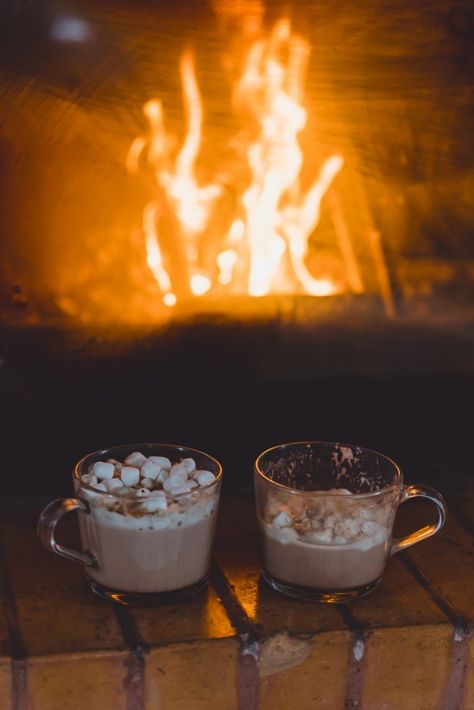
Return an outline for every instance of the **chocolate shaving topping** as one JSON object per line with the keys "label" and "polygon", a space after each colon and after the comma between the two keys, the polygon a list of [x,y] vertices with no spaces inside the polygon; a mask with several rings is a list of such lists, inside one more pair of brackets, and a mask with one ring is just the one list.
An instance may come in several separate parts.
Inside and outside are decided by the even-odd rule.
{"label": "chocolate shaving topping", "polygon": [[384,457],[362,448],[338,444],[302,444],[289,445],[269,452],[268,457],[261,462],[261,468],[267,477],[276,482],[293,489],[307,491],[322,491],[338,488],[348,489],[351,493],[358,494],[378,491],[392,484],[395,474],[394,465]]}

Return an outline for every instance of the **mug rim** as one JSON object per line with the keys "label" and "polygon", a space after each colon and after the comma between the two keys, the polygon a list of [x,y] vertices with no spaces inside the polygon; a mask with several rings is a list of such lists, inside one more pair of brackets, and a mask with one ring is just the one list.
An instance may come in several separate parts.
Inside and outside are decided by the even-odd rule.
{"label": "mug rim", "polygon": [[304,490],[293,488],[277,482],[268,477],[260,467],[261,459],[267,454],[278,449],[299,445],[309,445],[340,446],[347,447],[352,449],[357,448],[380,457],[389,462],[395,468],[395,481],[379,490],[356,494],[351,493],[351,499],[371,498],[383,494],[395,488],[402,489],[404,484],[403,474],[399,465],[390,457],[375,450],[364,446],[349,443],[321,440],[298,440],[275,445],[271,446],[260,453],[257,457],[254,464],[254,471],[267,483],[290,494],[306,496],[332,496],[340,498],[340,494],[335,492],[325,491],[318,491]]}
{"label": "mug rim", "polygon": [[223,466],[215,457],[205,452],[195,448],[180,444],[171,444],[154,442],[141,443],[121,444],[102,448],[85,455],[74,464],[73,471],[73,480],[78,481],[81,487],[96,494],[116,499],[119,497],[112,492],[99,490],[81,480],[79,470],[86,460],[103,453],[108,453],[110,457],[112,452],[119,449],[130,448],[131,452],[135,451],[140,451],[140,447],[159,447],[171,450],[186,450],[187,452],[199,454],[211,460],[217,465],[218,473],[213,481],[194,490],[176,494],[171,496],[167,491],[163,491],[168,499],[169,496],[173,500],[192,496],[205,489],[210,489],[221,481],[223,474]]}

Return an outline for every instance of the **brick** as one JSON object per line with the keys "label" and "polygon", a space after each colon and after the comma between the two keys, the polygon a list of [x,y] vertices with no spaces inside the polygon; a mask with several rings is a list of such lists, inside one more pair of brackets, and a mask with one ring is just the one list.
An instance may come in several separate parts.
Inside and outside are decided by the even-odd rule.
{"label": "brick", "polygon": [[0,662],[0,708],[9,708],[12,706],[11,685],[11,663],[9,659],[2,658]]}
{"label": "brick", "polygon": [[[22,637],[31,656],[28,660],[28,706],[37,710],[58,708],[120,710],[127,707],[128,656],[111,605],[88,591],[81,568],[44,551],[34,534],[38,507],[33,510],[15,507],[5,510],[0,527],[5,550],[8,581],[15,600]],[[446,529],[438,536],[411,548],[406,554],[435,588],[434,596],[408,571],[400,557],[389,558],[382,586],[366,598],[349,605],[350,613],[365,630],[365,652],[359,664],[362,670],[361,705],[366,710],[428,709],[438,707],[446,692],[448,680],[463,676],[453,675],[453,626],[434,601],[439,592],[461,613],[473,620],[473,578],[471,541],[466,528],[450,514]],[[341,708],[345,705],[349,656],[353,638],[338,610],[331,606],[298,602],[278,594],[260,580],[254,503],[235,499],[224,502],[216,554],[244,610],[256,625],[261,639],[260,710],[284,710],[294,704],[302,708]],[[237,708],[237,688],[242,681],[238,641],[213,586],[185,604],[131,610],[139,632],[151,648],[145,659],[145,707],[155,710],[182,709]],[[10,686],[9,635],[7,631],[5,598],[0,605],[0,708],[11,705]],[[431,519],[430,509],[416,503],[400,507],[398,526],[410,532]],[[474,637],[469,638],[464,647],[470,658],[466,674],[462,708],[474,707]],[[74,515],[60,532],[74,545]]]}
{"label": "brick", "polygon": [[472,710],[474,707],[474,635],[472,635],[468,641],[468,648],[467,669],[464,693],[463,702],[463,710]]}
{"label": "brick", "polygon": [[257,528],[253,502],[235,498],[224,502],[216,546],[216,555],[240,602],[250,619],[261,628],[263,636],[284,630],[297,634],[328,630],[344,630],[345,626],[339,613],[331,605],[310,604],[291,599],[273,590],[260,576]]}
{"label": "brick", "polygon": [[404,708],[411,710],[426,710],[439,707],[450,664],[452,641],[452,629],[449,625],[416,627],[388,628],[374,630],[366,649],[363,668],[362,707],[366,710],[397,710]]}
{"label": "brick", "polygon": [[87,650],[123,649],[123,640],[110,603],[95,596],[86,585],[84,571],[79,565],[65,560],[49,552],[42,547],[36,535],[35,528],[39,509],[27,510],[17,507],[9,519],[3,519],[0,524],[0,531],[4,544],[7,570],[12,592],[15,598],[21,634],[29,654],[41,656],[49,654],[74,653]]}
{"label": "brick", "polygon": [[[449,620],[427,591],[404,566],[400,558],[392,557],[388,561],[381,587],[367,597],[349,605],[352,616],[369,631],[366,643],[366,658],[362,661],[364,703],[379,710],[377,699],[383,698],[384,708],[399,708],[401,703],[413,710],[431,706],[423,706],[424,696],[433,699],[433,708],[441,696],[450,668],[454,630]],[[331,630],[330,639],[344,628],[333,607],[300,603],[281,596],[259,581],[256,528],[253,521],[235,500],[226,511],[226,528],[223,532],[223,541],[219,551],[219,558],[242,604],[251,618],[261,627],[264,648],[268,636],[283,628],[299,634],[319,628]],[[303,682],[293,683],[292,675],[304,674],[303,663],[301,669],[297,668],[277,672],[271,680],[263,678],[261,682],[262,702],[281,702],[282,709],[291,695],[285,696],[286,688],[304,688]],[[333,664],[336,669],[335,678],[328,687],[336,695],[330,701],[334,707],[344,706],[339,700],[345,695],[349,641],[343,632]],[[411,505],[400,508],[400,516],[408,531],[421,527],[427,520],[427,510],[420,510]],[[423,687],[424,677],[416,658],[420,654],[428,664],[434,655],[434,673],[429,672],[429,692]],[[407,677],[407,686],[403,695],[397,681],[384,675],[389,667],[401,669],[399,673]],[[225,538],[228,524],[230,530],[239,529],[239,546]],[[460,560],[462,571],[467,562],[464,550]],[[416,546],[429,548],[436,538]],[[301,689],[301,703],[307,702]],[[316,702],[320,704],[325,702],[323,695]],[[384,677],[384,683],[377,684],[379,677]]]}
{"label": "brick", "polygon": [[[436,597],[423,587],[405,567],[399,557],[395,556],[388,561],[382,585],[376,592],[349,607],[355,618],[369,629],[375,629],[366,643],[367,655],[363,669],[364,689],[364,706],[378,708],[377,701],[385,703],[384,708],[398,708],[403,703],[411,709],[437,707],[453,672],[454,629],[449,619],[436,603]],[[436,591],[453,603],[459,612],[470,614],[474,604],[471,589],[472,564],[470,568],[468,537],[463,529],[450,516],[445,529],[438,535],[409,549],[406,555],[413,560],[429,581],[437,587]],[[396,535],[402,535],[415,530],[433,519],[433,510],[424,503],[411,503],[399,508]],[[396,676],[406,678],[407,682],[404,690],[387,669],[391,667],[397,670]],[[460,588],[463,577],[469,585],[464,590]],[[455,569],[450,566],[454,557],[456,561]],[[472,681],[466,677],[467,686]],[[420,667],[425,669],[424,673],[419,672]]]}
{"label": "brick", "polygon": [[221,639],[196,642],[189,644],[173,644],[159,648],[152,649],[146,660],[146,700],[145,707],[149,710],[207,710],[214,708],[221,710],[237,710],[237,700],[238,657],[239,651],[237,639]]}
{"label": "brick", "polygon": [[28,662],[28,707],[37,710],[91,710],[97,708],[104,710],[126,710],[127,706],[126,678],[128,653],[100,653],[76,654],[54,657],[30,658]]}
{"label": "brick", "polygon": [[406,569],[397,556],[389,558],[385,570],[382,583],[379,588],[367,596],[350,605],[351,612],[357,620],[370,628],[434,624],[438,623],[443,624],[449,623],[446,616],[433,601],[429,594]]}
{"label": "brick", "polygon": [[314,708],[331,710],[344,707],[346,694],[346,679],[349,649],[349,632],[334,632],[317,634],[310,638],[302,639],[290,638],[281,634],[271,638],[262,645],[261,654],[260,710],[287,710],[294,707],[300,710],[314,710]]}
{"label": "brick", "polygon": [[234,636],[235,632],[220,601],[211,586],[196,597],[181,604],[160,606],[159,613],[156,608],[136,608],[132,610],[140,634],[147,644],[151,645],[211,638],[222,638]]}
{"label": "brick", "polygon": [[424,710],[437,707],[450,670],[453,635],[453,627],[445,615],[434,602],[428,593],[405,568],[396,556],[388,560],[382,585],[370,595],[350,605],[350,610],[354,618],[369,631],[365,643],[365,656],[362,666],[363,708],[369,710],[398,710],[402,706],[414,710]]}
{"label": "brick", "polygon": [[[444,528],[437,535],[408,549],[406,553],[431,583],[435,585],[447,601],[459,612],[472,622],[474,618],[474,596],[472,592],[474,588],[473,540],[471,535],[460,525],[452,514],[449,514]],[[425,523],[434,518],[430,505],[420,502],[401,506],[399,517],[401,529],[411,531],[420,526],[420,520]]]}

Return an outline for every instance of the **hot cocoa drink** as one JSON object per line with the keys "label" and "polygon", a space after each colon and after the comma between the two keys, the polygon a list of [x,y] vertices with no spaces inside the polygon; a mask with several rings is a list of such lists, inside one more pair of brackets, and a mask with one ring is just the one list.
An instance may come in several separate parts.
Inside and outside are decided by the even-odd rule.
{"label": "hot cocoa drink", "polygon": [[257,459],[255,473],[257,513],[261,542],[263,576],[275,589],[299,598],[331,602],[345,602],[368,593],[380,583],[388,557],[402,545],[391,537],[397,507],[405,495],[400,472],[395,464],[388,458],[364,448],[328,442],[297,442],[268,449]]}
{"label": "hot cocoa drink", "polygon": [[195,460],[188,457],[173,463],[169,458],[161,456],[147,456],[135,451],[122,462],[115,459],[94,462],[78,480],[77,485],[81,487],[81,497],[88,503],[89,511],[79,513],[82,548],[92,554],[97,564],[86,569],[93,582],[107,589],[137,594],[152,594],[188,588],[206,578],[209,567],[218,504],[219,488],[215,485],[216,475],[210,471],[197,469]]}
{"label": "hot cocoa drink", "polygon": [[272,577],[285,583],[322,590],[347,590],[369,584],[381,578],[389,546],[391,516],[382,504],[369,505],[354,501],[349,491],[338,489],[328,491],[318,497],[309,497],[304,503],[299,499],[283,501],[277,498],[270,499],[265,518],[259,520],[262,542],[263,566]]}

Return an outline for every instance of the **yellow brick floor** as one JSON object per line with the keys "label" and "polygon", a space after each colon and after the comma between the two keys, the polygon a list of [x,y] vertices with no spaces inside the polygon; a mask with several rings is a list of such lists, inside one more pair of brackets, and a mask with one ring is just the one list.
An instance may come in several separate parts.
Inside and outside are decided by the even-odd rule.
{"label": "yellow brick floor", "polygon": [[[382,586],[363,600],[339,607],[298,602],[279,595],[260,580],[253,501],[237,498],[224,501],[216,546],[216,558],[208,590],[187,603],[140,609],[117,607],[91,594],[79,566],[46,552],[36,538],[35,528],[40,502],[3,502],[0,519],[1,564],[0,671],[0,710],[138,710],[145,708],[152,710],[297,710],[360,708],[367,710],[453,710],[474,708],[474,574],[472,536],[474,521],[474,495],[467,490],[452,496],[447,524],[441,534],[389,560]],[[400,513],[400,527],[413,528],[428,516],[424,506],[405,505]],[[66,541],[75,539],[74,521],[65,522],[63,531]]]}

